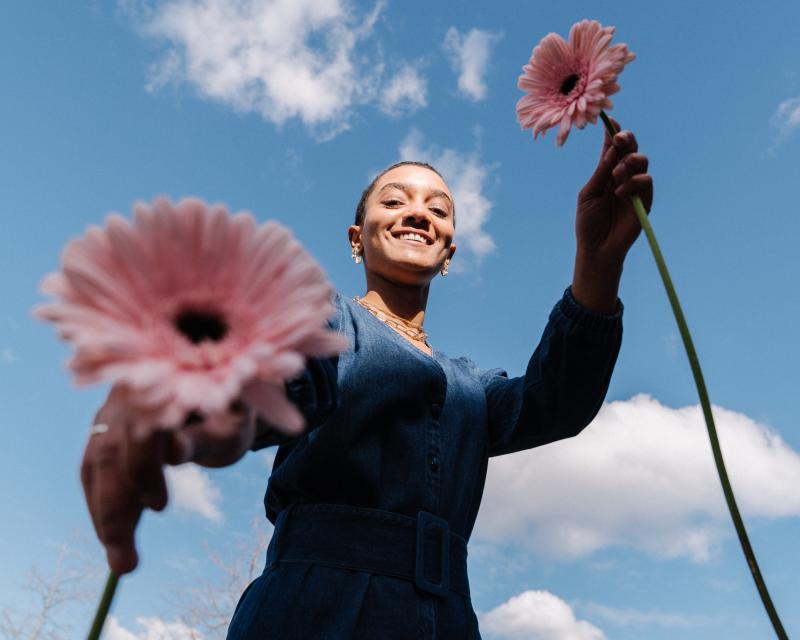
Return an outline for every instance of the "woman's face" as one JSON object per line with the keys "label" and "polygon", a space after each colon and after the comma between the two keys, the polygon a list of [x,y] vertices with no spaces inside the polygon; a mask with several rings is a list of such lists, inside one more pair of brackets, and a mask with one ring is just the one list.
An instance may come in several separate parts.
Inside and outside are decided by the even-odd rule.
{"label": "woman's face", "polygon": [[404,165],[391,170],[380,177],[367,200],[363,226],[350,226],[350,243],[361,249],[366,269],[391,281],[411,285],[427,285],[451,258],[457,247],[453,244],[454,230],[454,205],[448,186],[440,176],[427,168],[411,165]]}

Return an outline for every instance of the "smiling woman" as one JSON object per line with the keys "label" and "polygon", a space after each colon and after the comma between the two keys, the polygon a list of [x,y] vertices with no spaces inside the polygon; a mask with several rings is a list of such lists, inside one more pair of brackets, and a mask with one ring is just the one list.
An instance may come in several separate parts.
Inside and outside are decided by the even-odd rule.
{"label": "smiling woman", "polygon": [[[125,417],[106,416],[110,429],[106,441],[115,433],[124,441],[111,461],[137,504],[162,509],[166,500],[161,467],[139,468],[137,452],[144,446],[158,447],[164,464],[189,459],[212,467],[232,464],[247,450],[279,444],[265,498],[266,514],[275,527],[263,573],[244,591],[227,632],[229,640],[391,638],[480,638],[467,575],[467,546],[481,501],[489,457],[527,449],[576,435],[592,420],[604,399],[620,345],[622,305],[616,296],[624,258],[639,232],[626,195],[636,191],[649,203],[652,186],[633,134],[625,131],[605,140],[597,170],[578,197],[577,249],[573,282],[556,304],[524,376],[511,378],[501,369],[479,370],[469,358],[451,358],[434,348],[423,328],[431,282],[445,273],[455,253],[455,207],[449,185],[431,165],[407,161],[386,169],[364,190],[348,235],[354,261],[365,269],[366,291],[360,299],[335,295],[331,326],[353,346],[336,357],[310,359],[302,375],[287,384],[287,394],[304,415],[308,430],[296,436],[283,435],[265,421],[251,419],[236,439],[223,440],[199,423],[180,431],[181,442],[126,443],[117,426]],[[114,539],[104,539],[113,569],[124,573],[135,567],[134,520],[118,522]],[[89,504],[97,523],[97,505]]]}
{"label": "smiling woman", "polygon": [[[431,281],[437,273],[445,274],[457,247],[453,242],[455,230],[455,210],[452,197],[444,180],[434,168],[424,163],[404,162],[388,168],[376,177],[364,192],[357,208],[355,224],[349,228],[349,238],[354,258],[363,258],[367,283],[367,293],[360,301],[369,311],[380,310],[414,330],[421,331]],[[426,341],[410,338],[409,332],[403,331],[403,335],[428,354],[432,351]]]}

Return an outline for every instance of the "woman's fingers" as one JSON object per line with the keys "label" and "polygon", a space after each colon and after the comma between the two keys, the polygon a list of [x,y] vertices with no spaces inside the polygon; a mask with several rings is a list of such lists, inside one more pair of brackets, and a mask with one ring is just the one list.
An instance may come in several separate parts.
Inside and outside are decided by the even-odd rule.
{"label": "woman's fingers", "polygon": [[616,188],[615,193],[618,197],[630,197],[637,194],[641,199],[644,206],[645,210],[649,212],[652,204],[653,196],[653,184],[652,177],[648,174],[638,174],[630,178]]}
{"label": "woman's fingers", "polygon": [[106,549],[109,566],[112,570],[120,574],[131,572],[138,564],[138,556],[135,548],[134,533],[142,508],[137,492],[125,476],[122,463],[121,444],[125,429],[111,427],[107,433],[91,436],[87,451],[90,467],[87,501],[99,539]]}
{"label": "woman's fingers", "polygon": [[627,130],[618,132],[611,140],[607,134],[600,161],[594,172],[582,190],[579,199],[587,199],[601,197],[605,195],[610,184],[613,180],[613,172],[623,158],[629,154],[638,152],[638,143],[633,133]]}
{"label": "woman's fingers", "polygon": [[164,509],[167,503],[167,490],[163,467],[168,440],[171,439],[171,434],[161,431],[150,431],[143,440],[129,433],[123,439],[122,457],[123,467],[127,472],[128,479],[132,487],[135,487],[141,504],[156,511],[160,511]]}
{"label": "woman's fingers", "polygon": [[615,185],[621,185],[630,177],[637,174],[642,174],[647,172],[649,162],[647,156],[639,153],[632,153],[623,157],[614,168],[612,172],[612,176],[614,180]]}
{"label": "woman's fingers", "polygon": [[[602,148],[601,149],[599,162],[602,162],[608,150],[612,144],[612,137],[604,126],[605,134]],[[610,118],[616,132],[621,132],[621,127],[618,122],[614,118]]]}
{"label": "woman's fingers", "polygon": [[620,155],[625,155],[630,153],[634,153],[638,151],[638,142],[633,132],[629,130],[617,132],[612,141],[612,145],[617,150]]}
{"label": "woman's fingers", "polygon": [[97,414],[96,422],[102,422],[108,429],[89,436],[81,466],[81,479],[89,512],[98,537],[106,550],[109,567],[118,574],[128,573],[137,566],[138,556],[135,545],[135,531],[142,509],[147,506],[157,510],[163,509],[167,501],[166,485],[162,467],[167,433],[152,431],[143,439],[136,439],[118,400],[113,391],[107,402]]}
{"label": "woman's fingers", "polygon": [[193,461],[206,467],[220,467],[232,464],[240,459],[251,446],[255,435],[255,421],[243,407],[234,407],[228,414],[198,422],[190,422],[175,433],[175,438],[167,454],[167,460],[172,463],[175,458],[190,456]]}
{"label": "woman's fingers", "polygon": [[90,436],[90,440],[87,444],[82,461],[80,469],[80,477],[86,503],[89,510],[93,525],[97,532],[99,529],[95,514],[92,508],[94,479],[93,474],[93,469],[94,463],[89,454],[91,447],[91,442],[92,436]]}
{"label": "woman's fingers", "polygon": [[138,558],[135,543],[135,530],[143,508],[147,507],[159,511],[166,506],[168,497],[164,471],[164,464],[179,464],[192,460],[200,464],[217,467],[229,465],[241,458],[252,444],[255,431],[254,421],[241,403],[235,404],[226,415],[204,420],[193,415],[184,426],[173,430],[157,429],[148,424],[138,425],[131,423],[122,391],[113,392],[95,419],[109,427],[89,437],[81,466],[81,480],[92,521],[98,536],[106,551],[110,568],[119,574],[128,573],[137,566]]}

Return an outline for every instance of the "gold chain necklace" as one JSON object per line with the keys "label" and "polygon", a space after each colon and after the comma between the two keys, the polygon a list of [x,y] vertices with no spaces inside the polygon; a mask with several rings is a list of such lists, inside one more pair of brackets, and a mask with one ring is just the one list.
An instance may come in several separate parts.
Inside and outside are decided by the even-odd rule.
{"label": "gold chain necklace", "polygon": [[428,337],[425,331],[420,327],[416,327],[412,325],[406,320],[387,311],[381,310],[358,296],[353,299],[357,302],[379,320],[402,333],[415,341],[421,342],[428,346]]}

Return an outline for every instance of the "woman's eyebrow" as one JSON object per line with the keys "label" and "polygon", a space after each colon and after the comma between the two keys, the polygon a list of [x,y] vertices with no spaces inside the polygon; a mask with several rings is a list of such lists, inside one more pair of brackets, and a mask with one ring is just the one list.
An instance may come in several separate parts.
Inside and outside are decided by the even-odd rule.
{"label": "woman's eyebrow", "polygon": [[[389,188],[394,188],[403,191],[407,195],[411,196],[414,190],[412,186],[406,183],[390,182],[382,186],[379,193]],[[442,197],[449,201],[452,206],[452,201],[449,195],[444,191],[437,189],[432,189],[430,192],[429,199],[433,197]]]}

